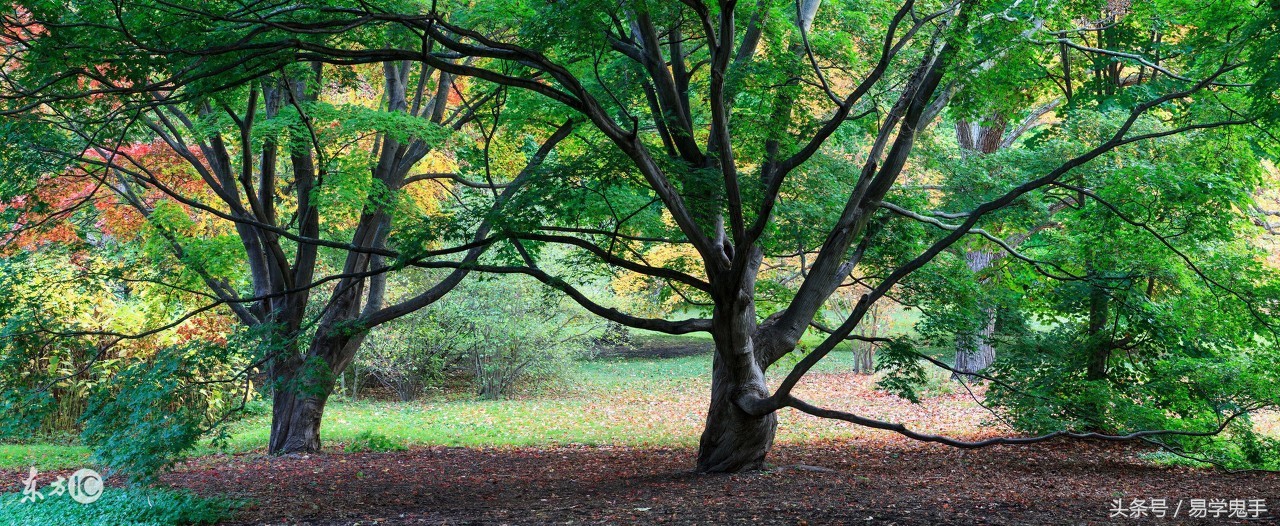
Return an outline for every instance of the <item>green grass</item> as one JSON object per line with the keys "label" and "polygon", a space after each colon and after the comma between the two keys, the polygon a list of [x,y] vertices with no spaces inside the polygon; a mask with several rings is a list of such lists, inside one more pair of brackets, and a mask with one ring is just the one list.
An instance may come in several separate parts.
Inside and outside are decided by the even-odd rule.
{"label": "green grass", "polygon": [[[491,447],[534,446],[574,444],[596,445],[607,444],[639,446],[693,446],[697,440],[703,415],[688,408],[703,406],[707,397],[712,354],[708,353],[665,359],[602,359],[576,362],[562,385],[510,399],[491,401],[460,398],[457,393],[412,403],[353,401],[335,396],[326,408],[322,437],[327,448],[367,448],[372,433],[396,445]],[[91,465],[87,447],[59,445],[0,445],[0,469],[24,469],[32,465],[42,470],[73,468]],[[230,425],[226,442],[217,447],[207,442],[192,452],[193,456],[265,450],[269,433],[269,414],[258,414]],[[853,358],[846,344],[817,365],[815,372],[849,371]],[[709,347],[710,338],[640,335],[641,344],[675,344],[692,342]],[[779,364],[778,377],[793,361]],[[373,444],[373,450],[386,445]]]}
{"label": "green grass", "polygon": [[[335,399],[327,405],[322,433],[326,445],[345,445],[365,438],[371,431],[408,445],[431,445],[485,447],[581,444],[688,445],[697,437],[638,426],[634,418],[620,418],[634,411],[626,406],[646,406],[660,398],[679,394],[704,381],[710,366],[710,354],[667,359],[610,359],[576,362],[565,386],[511,399],[495,400],[432,398],[413,403]],[[232,424],[224,450],[205,444],[194,454],[198,455],[219,452],[237,453],[264,449],[269,433],[267,414]]]}
{"label": "green grass", "polygon": [[75,468],[82,467],[89,462],[90,451],[87,447],[75,445],[47,444],[0,444],[0,469],[23,469],[33,466],[40,470],[49,470]]}
{"label": "green grass", "polygon": [[96,524],[128,526],[157,526],[203,524],[212,524],[231,515],[233,511],[242,506],[242,502],[230,499],[201,497],[185,491],[148,487],[104,488],[101,497],[95,502],[84,504],[75,501],[65,494],[55,496],[49,493],[49,486],[41,489],[46,498],[35,502],[22,502],[22,494],[17,492],[0,494],[0,524],[62,526]]}
{"label": "green grass", "polygon": [[1163,451],[1152,451],[1137,454],[1139,458],[1158,466],[1173,466],[1199,468],[1208,468],[1213,467],[1213,464],[1199,461],[1169,452]]}
{"label": "green grass", "polygon": [[407,450],[406,445],[402,442],[388,437],[384,435],[367,430],[358,435],[351,441],[346,444],[344,451],[349,453],[368,452],[379,452],[402,451]]}

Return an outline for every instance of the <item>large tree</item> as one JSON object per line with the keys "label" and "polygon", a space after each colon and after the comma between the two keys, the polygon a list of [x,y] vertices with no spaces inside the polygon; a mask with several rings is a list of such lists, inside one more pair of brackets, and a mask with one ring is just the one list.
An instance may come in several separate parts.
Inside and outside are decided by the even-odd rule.
{"label": "large tree", "polygon": [[[1012,206],[1046,198],[1043,191],[1071,177],[1075,170],[1121,146],[1195,130],[1250,123],[1275,100],[1251,84],[1267,71],[1246,65],[1271,51],[1256,36],[1275,13],[1245,1],[1209,8],[1196,2],[1160,1],[1151,7],[1188,53],[1155,58],[1117,42],[1086,42],[1077,24],[1102,12],[1102,2],[1034,4],[994,1],[866,3],[855,6],[818,2],[594,2],[529,3],[496,1],[468,4],[397,2],[346,2],[276,5],[177,7],[166,2],[118,2],[125,10],[159,6],[224,24],[226,37],[217,45],[149,34],[150,47],[199,62],[225,56],[276,57],[331,64],[412,62],[507,89],[523,111],[586,121],[586,132],[558,148],[563,155],[494,217],[500,260],[424,262],[430,266],[530,275],[569,295],[589,310],[620,324],[668,333],[708,332],[715,341],[710,404],[697,458],[700,471],[737,471],[761,467],[773,441],[777,411],[786,408],[963,447],[1042,440],[1045,436],[968,442],[919,433],[897,424],[810,405],[792,391],[810,369],[853,333],[870,308],[927,267],[946,270],[949,249],[974,235],[1003,243],[982,228]],[[948,102],[942,87],[974,76],[988,60],[1016,60],[1015,72],[1030,73],[1057,55],[1065,44],[1122,72],[1146,66],[1162,73],[1143,90],[1106,99],[1082,114],[1118,115],[1092,142],[1070,150],[1031,176],[964,210],[928,215],[933,202],[898,186],[918,159],[914,149],[922,132]],[[597,265],[651,276],[707,314],[685,318],[647,317],[621,311],[539,264],[544,243],[564,245]],[[770,389],[764,372],[791,353],[835,290],[855,279],[869,287],[847,318]],[[802,258],[803,276],[786,287],[769,283],[768,261]],[[972,90],[1018,90],[1016,75],[967,87]],[[393,29],[404,38],[371,42],[359,37]],[[1115,438],[1134,438],[1169,432],[1152,430]],[[1214,433],[1221,429],[1194,429],[1175,433]],[[1259,104],[1242,104],[1248,91]]]}
{"label": "large tree", "polygon": [[[477,207],[495,206],[517,190],[518,185],[496,186],[429,169],[456,163],[454,150],[475,139],[459,130],[478,120],[491,119],[494,89],[469,90],[452,74],[420,62],[400,61],[355,67],[277,59],[263,61],[212,86],[187,78],[159,89],[137,87],[180,71],[192,63],[151,56],[131,32],[164,31],[154,25],[161,20],[195,30],[212,31],[210,18],[183,25],[180,12],[157,11],[155,18],[137,19],[135,7],[88,1],[77,11],[31,2],[6,17],[6,94],[15,124],[6,135],[12,147],[33,157],[13,158],[7,167],[27,170],[25,182],[35,188],[88,188],[74,199],[41,199],[41,192],[20,192],[22,216],[14,218],[15,236],[44,228],[64,228],[76,215],[123,215],[145,224],[163,265],[177,269],[178,275],[151,277],[174,289],[195,292],[203,301],[157,326],[106,334],[113,338],[144,337],[212,309],[223,309],[258,338],[255,360],[221,382],[265,381],[273,402],[269,450],[275,454],[319,450],[322,412],[338,375],[350,364],[369,330],[434,302],[460,282],[468,271],[459,269],[394,305],[386,302],[387,274],[413,262],[442,256],[474,262],[491,242],[487,222],[467,222],[473,228],[447,236],[422,234],[439,183],[493,189]],[[516,155],[514,175],[495,168],[495,176],[527,176],[572,129],[570,125],[524,128],[543,145]],[[79,236],[112,236],[115,232],[81,228]],[[104,28],[91,23],[117,16],[120,24]],[[243,55],[215,67],[242,68]],[[67,42],[90,41],[87,51]],[[77,79],[69,87],[58,84],[70,76]]]}
{"label": "large tree", "polygon": [[[556,223],[511,220],[513,264],[478,266],[481,271],[525,273],[560,289],[597,314],[630,326],[673,333],[709,331],[715,342],[711,400],[697,466],[705,472],[758,468],[771,446],[778,410],[784,407],[961,446],[1021,441],[999,439],[975,444],[915,433],[899,425],[810,405],[791,393],[804,374],[856,328],[869,308],[899,284],[1012,205],[1042,197],[1040,191],[1071,177],[1075,170],[1120,146],[1193,130],[1253,122],[1240,98],[1252,80],[1241,62],[1258,52],[1247,37],[1260,26],[1252,20],[1272,13],[1242,2],[1229,18],[1191,4],[1172,2],[1151,8],[1166,22],[1179,24],[1178,43],[1198,52],[1154,59],[1117,44],[1080,41],[1076,20],[1102,11],[1101,6],[1030,7],[1001,3],[915,3],[844,10],[828,6],[829,17],[818,17],[819,2],[709,5],[695,2],[600,4],[589,2],[521,7],[518,21],[489,9],[415,13],[353,9],[332,11],[330,16],[353,23],[393,23],[476,63],[463,65],[417,49],[341,50],[326,44],[291,45],[307,58],[342,57],[357,60],[415,59],[455,73],[539,94],[551,110],[581,113],[612,148],[586,148],[581,164],[566,164],[564,178],[546,180],[547,192],[581,190],[574,210],[561,210]],[[910,247],[894,236],[905,229],[880,211],[911,161],[914,144],[941,102],[939,87],[949,79],[970,76],[988,60],[1046,61],[1058,55],[1062,44],[1114,65],[1113,70],[1151,68],[1162,74],[1142,91],[1104,99],[1092,112],[1121,114],[1115,125],[1101,129],[1098,139],[969,209],[948,214],[958,222]],[[710,308],[709,318],[644,319],[609,308],[538,265],[537,243],[565,244],[609,266],[651,275]],[[872,285],[848,318],[821,344],[804,356],[772,391],[763,372],[793,350],[826,300],[860,268]],[[766,259],[796,253],[809,255],[803,282],[784,292],[768,289],[771,312],[760,312],[762,266]],[[637,245],[673,244],[687,255],[662,266],[647,264]],[[969,89],[1018,90],[1016,77]],[[289,31],[316,30],[325,24],[282,23]],[[802,203],[818,206],[815,213],[796,221]],[[597,208],[585,208],[586,195],[596,195]],[[930,219],[906,210],[907,222]],[[796,234],[777,227],[784,222],[798,227]]]}

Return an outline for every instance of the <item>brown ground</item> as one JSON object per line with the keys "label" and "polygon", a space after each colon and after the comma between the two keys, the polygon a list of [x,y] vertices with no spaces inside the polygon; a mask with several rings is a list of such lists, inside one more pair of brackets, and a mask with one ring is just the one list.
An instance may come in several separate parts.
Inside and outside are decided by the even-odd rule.
{"label": "brown ground", "polygon": [[[1185,501],[1178,519],[1110,519],[1108,509],[1113,498],[1167,498],[1171,512],[1178,499],[1267,499],[1268,508],[1280,507],[1280,475],[1267,473],[1228,474],[1217,471],[1154,467],[1135,459],[1136,447],[1062,442],[1026,447],[964,451],[891,439],[819,445],[780,445],[770,459],[778,466],[762,474],[702,475],[691,473],[692,450],[601,447],[483,450],[456,448],[433,448],[381,454],[325,454],[291,458],[252,456],[198,459],[163,478],[165,483],[211,495],[234,495],[254,502],[237,516],[237,524],[741,524],[891,524],[914,525],[965,524],[1188,524]],[[1274,509],[1264,519],[1247,521],[1216,519],[1205,524],[1280,524]]]}

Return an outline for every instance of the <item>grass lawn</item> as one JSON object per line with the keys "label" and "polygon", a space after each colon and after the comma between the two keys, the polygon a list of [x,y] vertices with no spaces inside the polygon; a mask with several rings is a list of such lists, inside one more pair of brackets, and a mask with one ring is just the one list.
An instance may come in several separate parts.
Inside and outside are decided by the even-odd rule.
{"label": "grass lawn", "polygon": [[[335,397],[327,407],[322,433],[326,450],[382,451],[435,446],[498,448],[499,452],[467,448],[483,456],[491,454],[536,456],[555,446],[578,445],[638,446],[629,451],[668,451],[662,447],[688,448],[696,445],[703,422],[709,390],[710,352],[688,354],[688,346],[711,347],[706,339],[645,336],[646,351],[683,349],[685,354],[667,358],[617,357],[575,362],[564,380],[537,392],[524,392],[505,400],[485,401],[468,398],[465,393],[437,394],[411,404]],[[805,401],[903,424],[920,431],[966,437],[1012,432],[989,424],[990,416],[974,401],[973,395],[937,374],[924,389],[922,403],[914,404],[875,389],[875,378],[850,373],[854,355],[845,347],[830,354],[793,392]],[[236,494],[241,502],[163,486],[110,491],[114,504],[94,507],[95,511],[110,508],[110,515],[78,515],[92,511],[63,497],[41,505],[17,503],[19,486],[16,478],[0,496],[0,522],[77,524],[103,521],[153,525],[213,523],[245,505],[269,509],[280,504],[266,497],[276,490],[259,488],[261,495]],[[853,437],[867,448],[901,448],[906,441],[894,434],[812,417],[788,409],[780,412],[777,442],[792,451],[822,448]],[[253,455],[225,462],[212,454],[265,452],[269,429],[269,415],[261,414],[230,424],[228,441],[220,447],[205,443],[191,455],[211,459],[179,469],[202,482],[194,487],[206,489],[200,474],[246,461],[275,461]],[[0,468],[18,477],[32,464],[43,472],[93,467],[87,448],[75,445],[0,445]],[[356,456],[316,456],[306,462],[324,463],[371,458]],[[791,364],[782,362],[772,375],[775,386]],[[1264,414],[1267,429],[1275,430],[1278,417]],[[1157,464],[1166,459],[1152,457],[1147,460]]]}
{"label": "grass lawn", "polygon": [[89,461],[90,452],[87,447],[76,445],[35,444],[0,444],[0,469],[24,469],[31,466],[35,466],[40,470],[67,469],[86,465]]}
{"label": "grass lawn", "polygon": [[[432,397],[413,403],[337,400],[328,405],[321,435],[327,445],[337,447],[370,430],[409,446],[430,445],[488,447],[578,444],[584,445],[687,446],[696,444],[703,420],[709,385],[710,353],[663,359],[606,359],[576,362],[566,385],[495,401]],[[265,449],[269,431],[266,415],[235,423],[226,450],[231,453]],[[819,373],[833,373],[850,369],[853,354],[839,351],[817,368]],[[813,437],[813,426],[800,426],[790,431],[802,431],[805,437]],[[826,426],[824,435],[836,436],[841,425]],[[787,426],[780,432],[780,441],[790,438]]]}
{"label": "grass lawn", "polygon": [[[339,451],[355,440],[375,434],[401,446],[513,447],[567,445],[696,446],[703,422],[709,390],[710,342],[705,338],[644,335],[644,346],[704,346],[709,352],[661,359],[641,358],[607,358],[576,362],[565,380],[555,386],[497,401],[474,400],[455,393],[430,396],[413,403],[356,400],[334,397],[327,407],[321,436],[327,449]],[[918,406],[875,389],[874,378],[851,374],[853,355],[846,346],[830,354],[797,388],[794,394],[812,403],[905,424],[916,430],[960,436],[1012,432],[1004,428],[987,426],[990,417],[961,386],[949,382],[940,371],[923,392],[927,396]],[[43,471],[91,466],[88,449],[74,445],[9,445],[0,445],[0,469],[21,470],[33,465]],[[779,414],[778,443],[801,443],[853,437],[885,437],[889,433],[816,418],[787,409]],[[231,424],[228,441],[219,448],[207,443],[193,452],[194,456],[265,451],[269,433],[269,415],[262,414]],[[1259,426],[1275,431],[1276,415],[1260,415]],[[771,374],[775,386],[790,365],[782,362]]]}
{"label": "grass lawn", "polygon": [[[506,400],[486,401],[439,395],[408,403],[357,400],[335,397],[328,405],[321,434],[327,448],[341,448],[363,434],[375,433],[407,446],[454,446],[499,447],[571,444],[600,445],[691,446],[697,442],[705,412],[706,399],[709,392],[710,342],[708,338],[644,335],[644,345],[705,347],[708,352],[671,358],[607,358],[576,362],[562,385],[524,393]],[[838,402],[842,399],[865,399],[870,392],[868,379],[844,373],[852,368],[852,352],[840,348],[816,367],[811,384],[802,384],[799,392],[817,401]],[[88,448],[76,445],[31,444],[0,444],[0,469],[23,469],[33,465],[42,470],[68,469],[90,465]],[[207,443],[192,454],[200,456],[222,452],[237,453],[265,450],[269,432],[269,415],[256,415],[230,425],[228,441],[219,448]],[[779,433],[782,442],[844,436],[861,431],[839,423],[826,422],[785,411]],[[939,403],[969,405],[955,395]],[[881,396],[872,396],[871,402],[891,400]]]}

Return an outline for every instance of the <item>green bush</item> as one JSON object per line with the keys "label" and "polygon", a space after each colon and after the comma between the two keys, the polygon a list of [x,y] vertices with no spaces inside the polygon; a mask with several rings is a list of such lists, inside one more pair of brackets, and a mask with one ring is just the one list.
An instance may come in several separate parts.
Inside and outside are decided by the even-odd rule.
{"label": "green bush", "polygon": [[366,339],[358,357],[358,367],[372,376],[378,383],[395,392],[400,401],[410,401],[419,398],[426,387],[437,385],[442,381],[447,370],[460,361],[476,340],[469,334],[474,332],[474,324],[464,317],[441,315],[441,310],[427,310],[414,313],[375,329]]}
{"label": "green bush", "polygon": [[107,487],[97,501],[87,504],[78,503],[65,494],[56,496],[49,495],[47,488],[41,488],[46,498],[35,502],[23,502],[20,492],[0,494],[0,523],[17,525],[72,526],[95,524],[122,526],[155,526],[211,524],[230,518],[243,502],[231,499],[202,497],[187,491],[139,486],[126,488]]}
{"label": "green bush", "polygon": [[203,436],[239,410],[245,393],[219,388],[219,384],[211,384],[206,380],[231,377],[232,347],[227,345],[191,343],[187,345],[163,349],[150,359],[133,364],[117,375],[112,385],[101,387],[94,395],[84,417],[83,442],[94,449],[94,456],[108,467],[122,470],[136,482],[151,482],[160,471],[169,467],[186,451],[195,446]]}
{"label": "green bush", "polygon": [[358,366],[406,401],[416,398],[425,387],[442,385],[447,378],[464,378],[478,398],[499,399],[519,387],[536,387],[563,376],[571,360],[585,354],[591,343],[590,335],[601,323],[580,310],[561,295],[549,291],[536,282],[520,277],[480,278],[465,283],[430,307],[373,331],[357,359]]}
{"label": "green bush", "polygon": [[539,385],[563,376],[571,360],[584,354],[588,346],[588,334],[593,322],[580,311],[569,306],[563,296],[555,294],[528,280],[520,279],[491,280],[463,294],[453,294],[445,315],[464,317],[474,329],[469,333],[474,340],[467,355],[474,391],[481,399],[497,399],[507,395],[519,384]]}
{"label": "green bush", "polygon": [[[92,318],[92,298],[104,294],[105,284],[97,280],[81,279],[65,267],[71,266],[58,254],[50,253],[46,263],[24,255],[0,259],[0,438],[9,441],[65,441],[80,431],[79,421],[88,403],[89,394],[104,380],[120,368],[122,348],[108,349],[93,338],[72,334],[83,329],[75,320]],[[76,286],[56,286],[52,283],[76,283]]]}

